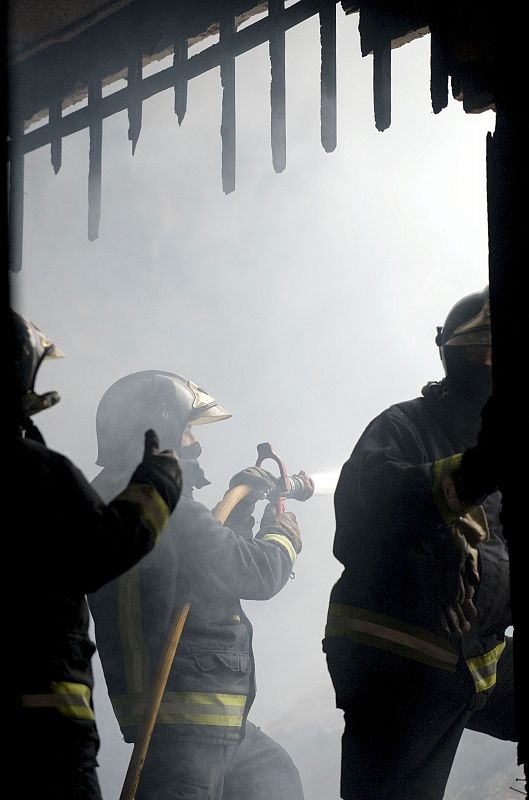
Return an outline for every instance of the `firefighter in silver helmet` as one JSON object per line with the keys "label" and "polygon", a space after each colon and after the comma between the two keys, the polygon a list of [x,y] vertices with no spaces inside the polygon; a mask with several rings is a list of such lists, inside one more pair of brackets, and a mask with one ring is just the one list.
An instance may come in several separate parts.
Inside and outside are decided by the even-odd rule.
{"label": "firefighter in silver helmet", "polygon": [[156,425],[163,445],[176,448],[183,471],[183,494],[164,543],[133,571],[89,597],[98,647],[113,708],[126,742],[140,740],[142,716],[176,609],[190,601],[190,609],[169,674],[161,706],[140,779],[136,800],[186,799],[303,800],[300,776],[287,752],[247,719],[255,694],[255,667],[252,646],[252,626],[239,600],[267,600],[284,588],[302,544],[295,516],[290,512],[276,513],[273,505],[267,504],[258,531],[253,535],[255,503],[276,486],[273,474],[252,466],[232,477],[229,488],[242,484],[252,487],[251,493],[235,506],[223,525],[193,494],[208,483],[198,459],[201,453],[195,427],[232,417],[207,391],[180,375],[152,369],[125,376],[112,385],[101,398],[97,414],[98,464],[103,467],[93,484],[104,497],[119,487],[135,454],[129,445],[133,432],[145,424]]}
{"label": "firefighter in silver helmet", "polygon": [[15,758],[18,763],[16,795],[21,797],[69,800],[74,797],[90,800],[101,800],[96,770],[99,743],[92,700],[92,677],[91,660],[95,648],[88,635],[89,615],[85,595],[132,567],[153,548],[177,502],[181,488],[181,472],[174,452],[160,452],[154,431],[148,430],[138,468],[130,470],[119,494],[105,504],[78,469],[66,457],[46,447],[42,434],[31,420],[33,415],[59,402],[57,392],[37,393],[35,387],[37,372],[44,359],[63,355],[36,326],[15,312],[11,312],[14,352],[15,438],[13,444],[13,470],[7,499],[17,516],[17,534],[14,538],[14,563],[18,577],[10,593],[17,612],[14,643],[10,657],[15,659],[14,678],[16,690]]}
{"label": "firefighter in silver helmet", "polygon": [[342,742],[341,797],[347,800],[372,800],[386,796],[396,800],[441,800],[463,729],[470,728],[505,740],[515,740],[511,639],[505,633],[510,624],[508,554],[499,518],[501,498],[496,486],[500,462],[492,393],[489,289],[463,297],[451,310],[435,338],[446,374],[443,380],[426,384],[420,397],[388,407],[369,424],[343,467],[335,494],[336,529],[333,552],[345,569],[332,590],[323,645],[336,695],[336,706],[344,710],[345,727]]}

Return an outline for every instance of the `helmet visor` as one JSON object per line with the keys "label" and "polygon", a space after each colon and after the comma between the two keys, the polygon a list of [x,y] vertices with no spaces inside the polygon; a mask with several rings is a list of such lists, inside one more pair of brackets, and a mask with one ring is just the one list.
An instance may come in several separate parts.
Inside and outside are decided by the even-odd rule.
{"label": "helmet visor", "polygon": [[218,404],[216,400],[203,389],[191,381],[187,381],[187,385],[193,396],[192,410],[188,421],[193,425],[206,424],[223,420],[232,417],[231,413],[227,411]]}

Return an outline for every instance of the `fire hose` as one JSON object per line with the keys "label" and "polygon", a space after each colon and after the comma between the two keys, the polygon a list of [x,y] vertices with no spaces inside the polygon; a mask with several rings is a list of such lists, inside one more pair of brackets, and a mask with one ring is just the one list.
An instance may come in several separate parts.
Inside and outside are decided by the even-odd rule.
{"label": "fire hose", "polygon": [[[191,604],[188,602],[176,609],[162,653],[152,692],[142,722],[139,734],[136,738],[119,800],[133,800],[138,786],[169,674],[189,611]],[[279,467],[280,475],[276,480],[276,489],[267,495],[268,502],[273,502],[277,513],[284,512],[285,499],[296,499],[302,501],[309,499],[315,490],[312,478],[303,471],[291,476],[288,475],[282,461],[273,450],[269,443],[257,444],[258,457],[255,465],[260,467],[264,460],[273,459]],[[212,512],[215,519],[223,524],[237,505],[255,490],[249,485],[237,485],[227,492],[224,498],[215,507]]]}

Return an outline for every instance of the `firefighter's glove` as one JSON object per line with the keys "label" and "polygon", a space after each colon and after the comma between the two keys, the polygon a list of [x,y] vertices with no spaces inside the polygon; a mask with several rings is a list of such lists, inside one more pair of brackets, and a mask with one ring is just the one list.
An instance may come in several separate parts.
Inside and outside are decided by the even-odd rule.
{"label": "firefighter's glove", "polygon": [[238,502],[226,520],[224,525],[244,536],[250,535],[255,523],[253,513],[257,501],[264,499],[266,495],[276,487],[276,480],[272,474],[261,468],[253,466],[245,469],[235,474],[229,482],[229,488],[224,497],[237,486],[245,486],[250,487],[250,492]]}
{"label": "firefighter's glove", "polygon": [[251,487],[251,492],[242,500],[238,504],[235,510],[240,515],[252,515],[256,502],[263,499],[271,492],[276,491],[277,480],[273,474],[259,467],[251,466],[239,472],[232,477],[229,483],[229,490],[239,485],[245,485]]}
{"label": "firefighter's glove", "polygon": [[440,573],[437,580],[442,584],[438,588],[438,603],[442,628],[448,633],[456,638],[461,638],[463,634],[469,631],[477,614],[473,599],[479,582],[478,563],[478,556],[476,548],[470,545],[464,535],[454,526],[451,532],[446,551],[440,559],[439,564]]}
{"label": "firefighter's glove", "polygon": [[449,532],[444,532],[427,543],[423,543],[417,559],[418,572],[422,590],[431,599],[438,612],[442,628],[453,637],[460,638],[469,631],[477,614],[474,599],[479,583],[478,556],[477,544],[488,537],[488,531],[485,515],[479,506],[458,519],[450,528]]}
{"label": "firefighter's glove", "polygon": [[294,548],[297,555],[302,551],[302,542],[300,530],[295,515],[291,512],[277,512],[273,504],[269,503],[266,507],[261,520],[260,528],[256,536],[257,539],[273,534],[287,537]]}
{"label": "firefighter's glove", "polygon": [[491,395],[484,406],[481,413],[481,426],[475,446],[466,450],[462,455],[460,475],[456,482],[456,491],[461,501],[477,504],[497,489],[499,466],[502,462],[497,416],[494,399]]}
{"label": "firefighter's glove", "polygon": [[136,469],[131,478],[130,483],[142,483],[152,485],[158,492],[172,513],[176,506],[182,489],[182,474],[176,454],[173,450],[160,451],[158,437],[154,430],[150,429],[145,434],[145,439],[143,459]]}
{"label": "firefighter's glove", "polygon": [[241,484],[250,486],[261,493],[263,498],[266,493],[276,488],[276,479],[273,474],[257,466],[251,466],[239,472],[232,477],[229,483],[229,489]]}

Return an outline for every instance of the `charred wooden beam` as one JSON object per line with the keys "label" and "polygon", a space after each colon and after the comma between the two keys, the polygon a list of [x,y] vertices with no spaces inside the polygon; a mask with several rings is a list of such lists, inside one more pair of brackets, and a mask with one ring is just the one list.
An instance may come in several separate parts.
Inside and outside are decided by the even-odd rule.
{"label": "charred wooden beam", "polygon": [[[8,218],[9,253],[9,263],[11,271],[18,272],[22,269],[23,235],[24,205],[24,155],[20,147],[15,145],[10,147],[9,154],[8,175],[9,179]],[[24,129],[21,119],[18,124],[13,123],[13,131]]]}
{"label": "charred wooden beam", "polygon": [[373,52],[373,92],[375,125],[378,131],[383,131],[390,127],[391,121],[391,40],[382,38],[375,46]]}
{"label": "charred wooden beam", "polygon": [[337,118],[336,93],[336,7],[334,3],[323,2],[320,11],[320,35],[321,57],[321,101],[320,105],[321,143],[326,152],[331,152],[335,150],[337,142],[337,132],[336,128]]}
{"label": "charred wooden beam", "polygon": [[[514,647],[514,680],[516,725],[518,736],[518,763],[525,766],[527,791],[527,771],[529,744],[526,716],[529,700],[525,654],[529,640],[529,625],[527,617],[527,559],[524,537],[522,533],[526,512],[526,475],[514,453],[519,448],[521,454],[526,452],[526,396],[520,382],[520,372],[525,361],[527,302],[526,275],[527,252],[526,213],[529,167],[526,133],[529,120],[527,111],[512,97],[510,102],[498,106],[495,132],[487,137],[487,187],[489,230],[489,269],[493,364],[493,393],[495,400],[496,423],[499,427],[498,444],[498,481],[502,496],[501,520],[509,552],[511,599]],[[504,81],[510,82],[510,73]]]}
{"label": "charred wooden beam", "polygon": [[220,71],[222,90],[222,111],[221,132],[222,154],[222,182],[223,190],[226,194],[235,190],[236,135],[235,82],[235,57],[232,52],[232,40],[236,30],[235,18],[232,14],[228,14],[220,20],[219,43],[223,52],[223,56],[220,66]]}
{"label": "charred wooden beam", "polygon": [[269,46],[271,73],[270,99],[271,103],[271,138],[272,160],[274,169],[278,174],[286,168],[286,96],[285,73],[285,30],[278,24],[273,24],[279,21],[284,11],[284,0],[269,0],[268,6],[272,29]]}
{"label": "charred wooden beam", "polygon": [[188,57],[188,43],[186,37],[181,34],[177,34],[174,43],[173,68],[175,74],[174,87],[174,111],[177,116],[178,124],[181,125],[186,113],[187,109],[188,81],[186,73],[186,64]]}
{"label": "charred wooden beam", "polygon": [[[61,137],[57,137],[51,140],[51,163],[55,173],[58,174],[62,163],[62,141]],[[56,126],[62,115],[62,98],[57,98],[51,102],[49,109],[49,122],[51,127]]]}
{"label": "charred wooden beam", "polygon": [[443,34],[437,27],[431,26],[431,37],[430,72],[431,78],[430,89],[432,109],[435,115],[448,106],[449,62],[446,37]]}
{"label": "charred wooden beam", "polygon": [[[23,149],[26,154],[49,143],[53,137],[70,135],[89,126],[92,112],[87,106],[63,117],[53,130],[48,123],[24,135]],[[234,57],[249,51],[269,40],[273,32],[271,20],[267,17],[240,30],[232,36],[231,51]],[[203,50],[187,60],[182,71],[188,81],[220,65],[224,59],[220,42]],[[281,24],[285,32],[319,12],[321,0],[303,0],[285,9]],[[175,85],[173,66],[144,78],[139,89],[143,101]],[[101,118],[106,118],[127,108],[129,99],[127,87],[102,98],[98,105]]]}
{"label": "charred wooden beam", "polygon": [[128,113],[129,128],[128,129],[128,138],[132,145],[132,154],[133,156],[140,136],[142,124],[142,101],[140,92],[138,90],[141,85],[142,77],[143,60],[141,54],[135,56],[128,68],[127,79],[129,96]]}
{"label": "charred wooden beam", "polygon": [[101,207],[102,144],[102,118],[99,111],[102,95],[102,86],[101,79],[96,79],[88,86],[88,109],[90,113],[89,141],[88,206],[88,239],[92,241],[98,238]]}

